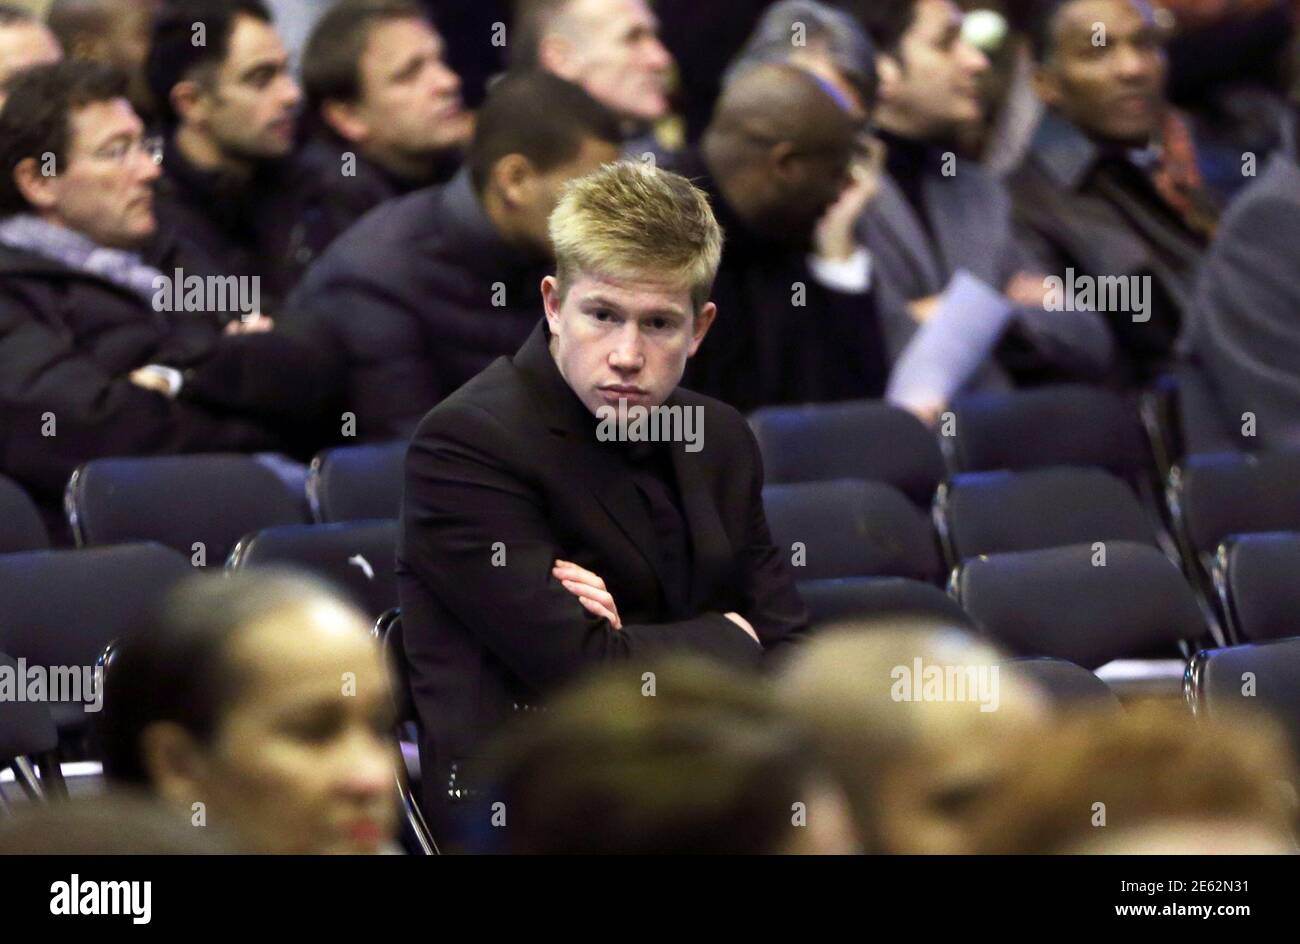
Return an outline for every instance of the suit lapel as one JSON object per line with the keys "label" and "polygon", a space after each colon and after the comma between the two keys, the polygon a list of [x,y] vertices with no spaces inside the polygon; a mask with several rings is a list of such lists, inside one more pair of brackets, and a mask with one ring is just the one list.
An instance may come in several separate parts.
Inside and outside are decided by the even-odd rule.
{"label": "suit lapel", "polygon": [[931,249],[930,240],[923,226],[892,177],[887,174],[882,177],[880,191],[876,198],[879,217],[884,224],[894,235],[897,242],[912,259],[921,273],[927,287],[932,292],[941,290],[945,283],[940,265]]}

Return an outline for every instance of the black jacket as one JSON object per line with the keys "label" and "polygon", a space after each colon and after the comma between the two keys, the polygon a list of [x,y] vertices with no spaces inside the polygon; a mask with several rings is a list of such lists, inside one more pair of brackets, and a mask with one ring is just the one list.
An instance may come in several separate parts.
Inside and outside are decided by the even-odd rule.
{"label": "black jacket", "polygon": [[293,158],[261,164],[249,181],[235,181],[198,169],[186,161],[173,141],[167,147],[162,176],[156,187],[155,209],[162,238],[178,242],[189,259],[203,260],[207,267],[226,275],[259,277],[263,312],[278,317],[283,302],[310,260],[305,227],[298,217],[294,185],[296,163]]}
{"label": "black jacket", "polygon": [[432,171],[425,179],[412,180],[390,173],[329,132],[321,130],[311,136],[296,155],[293,188],[293,217],[303,225],[302,240],[294,264],[304,268],[321,255],[334,240],[378,205],[428,186],[445,183],[455,171],[459,158],[454,156]]}
{"label": "black jacket", "polygon": [[[742,416],[725,404],[679,388],[667,404],[703,408],[704,448],[693,453],[673,444],[671,458],[692,548],[692,582],[686,593],[666,591],[655,528],[613,446],[596,441],[596,422],[554,366],[542,323],[513,359],[502,358],[434,409],[421,423],[407,455],[398,566],[406,649],[420,726],[425,799],[436,816],[446,816],[448,789],[467,784],[460,765],[500,723],[588,666],[633,659],[636,667],[669,651],[693,651],[742,668],[759,664],[764,651],[722,614],[732,610],[748,618],[768,650],[802,634],[808,619],[781,550],[772,544],[761,500],[763,476],[757,444]],[[616,601],[623,624],[619,631],[588,613],[549,573],[557,557],[599,573]],[[688,601],[674,609],[672,597]]]}
{"label": "black jacket", "polygon": [[[80,463],[101,456],[161,454],[194,451],[250,451],[285,447],[279,431],[300,424],[319,403],[320,375],[310,349],[276,333],[225,338],[216,319],[202,313],[154,311],[147,299],[107,281],[26,252],[0,246],[0,470],[24,483],[46,503],[56,506],[70,474]],[[177,368],[186,380],[177,400],[141,388],[128,381],[130,371],[151,363]],[[51,414],[55,435],[43,435]]]}
{"label": "black jacket", "polygon": [[498,357],[513,354],[532,329],[541,310],[540,283],[550,264],[505,244],[497,234],[472,189],[468,173],[463,170],[446,185],[422,190],[378,207],[336,241],[308,272],[289,306],[288,319],[338,365],[343,376],[343,404],[356,415],[358,439],[407,438],[427,411]]}
{"label": "black jacket", "polygon": [[697,154],[684,157],[681,172],[706,191],[725,236],[722,260],[711,296],[718,309],[715,323],[688,367],[684,383],[746,413],[761,406],[858,399],[882,396],[888,376],[888,362],[874,295],[841,293],[819,284],[808,268],[805,250],[768,240],[748,229],[720,193]]}
{"label": "black jacket", "polygon": [[1144,380],[1166,366],[1191,299],[1205,240],[1191,229],[1164,203],[1146,173],[1117,149],[1102,147],[1060,116],[1048,111],[1043,118],[1024,163],[1008,179],[1018,240],[1042,273],[1061,277],[1068,286],[1069,269],[1078,277],[1150,277],[1152,298],[1148,321],[1135,321],[1132,312],[1106,312],[1122,365],[1120,380]]}

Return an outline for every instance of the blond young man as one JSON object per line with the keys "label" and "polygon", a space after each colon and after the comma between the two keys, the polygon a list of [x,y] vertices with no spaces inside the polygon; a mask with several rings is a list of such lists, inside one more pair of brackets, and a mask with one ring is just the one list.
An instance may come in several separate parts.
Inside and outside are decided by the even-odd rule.
{"label": "blond young man", "polygon": [[422,729],[421,756],[427,809],[445,833],[488,827],[491,797],[466,769],[485,735],[516,713],[534,710],[551,690],[596,664],[624,662],[638,677],[666,653],[689,651],[738,667],[755,667],[767,652],[805,631],[807,616],[781,551],[773,546],[761,504],[762,470],[757,445],[742,416],[728,405],[677,387],[684,369],[714,322],[715,307],[707,300],[721,252],[721,232],[703,194],[680,176],[637,163],[619,163],[570,183],[549,221],[558,268],[541,282],[546,317],[514,358],[498,360],[429,413],[415,434],[408,456],[398,564],[407,658]]}

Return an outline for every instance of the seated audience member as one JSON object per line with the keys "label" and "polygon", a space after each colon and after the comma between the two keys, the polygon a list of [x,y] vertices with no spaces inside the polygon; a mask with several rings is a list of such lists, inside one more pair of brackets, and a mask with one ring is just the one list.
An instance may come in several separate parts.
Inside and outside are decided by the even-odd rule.
{"label": "seated audience member", "polygon": [[884,391],[887,370],[883,343],[870,288],[870,258],[853,233],[856,221],[877,183],[854,158],[860,122],[837,90],[811,72],[790,64],[758,64],[734,77],[723,91],[697,153],[684,158],[682,169],[707,191],[727,238],[713,294],[721,319],[718,330],[705,341],[687,376],[688,385],[746,412],[764,405],[839,400],[878,396]]}
{"label": "seated audience member", "polygon": [[[1105,322],[1095,312],[1047,312],[1043,274],[1033,272],[1013,235],[1010,197],[1002,183],[976,163],[958,158],[961,129],[980,121],[982,107],[978,84],[988,68],[988,59],[962,36],[963,15],[952,0],[876,0],[859,5],[859,14],[878,50],[879,99],[874,118],[887,154],[880,190],[862,216],[860,233],[873,259],[873,277],[882,295],[881,315],[892,359],[897,359],[927,319],[943,308],[959,274],[979,280],[984,291],[978,301],[963,295],[959,304],[968,310],[979,304],[989,306],[988,319],[1014,308],[1003,338],[960,388],[1006,388],[1018,382],[1101,378],[1110,366],[1111,343]],[[902,403],[925,414],[938,415],[955,389],[908,395],[935,398],[929,403]]]}
{"label": "seated audience member", "polygon": [[193,825],[189,817],[177,816],[174,810],[153,799],[115,792],[107,795],[82,798],[23,810],[11,819],[0,820],[0,855],[210,855],[235,853],[236,847],[214,827]]}
{"label": "seated audience member", "polygon": [[138,250],[156,235],[151,188],[160,173],[141,124],[125,97],[125,80],[104,66],[72,62],[30,69],[15,80],[0,116],[0,470],[18,479],[55,511],[71,471],[93,457],[203,451],[274,449],[315,410],[319,378],[311,352],[257,322],[227,324],[208,310],[173,310],[172,265],[185,266],[183,253],[172,253],[163,272],[144,263]]}
{"label": "seated audience member", "polygon": [[18,73],[32,66],[52,63],[62,60],[63,54],[59,42],[48,28],[34,15],[25,9],[6,3],[0,3],[0,107],[4,104],[7,83]]}
{"label": "seated audience member", "polygon": [[447,179],[453,174],[472,133],[473,117],[462,104],[459,79],[444,61],[444,43],[415,0],[340,0],[315,25],[301,68],[312,136],[299,156],[298,213],[306,228],[309,248],[315,255],[365,213],[383,201]]}
{"label": "seated audience member", "polygon": [[154,104],[145,77],[145,67],[154,19],[162,5],[162,0],[55,0],[49,11],[48,20],[50,28],[61,43],[69,58],[99,62],[112,66],[128,76],[128,95],[134,110],[150,126],[155,118]]}
{"label": "seated audience member", "polygon": [[98,722],[105,773],[114,786],[143,789],[162,799],[187,821],[201,813],[205,823],[228,835],[242,851],[264,853],[375,853],[389,845],[396,830],[395,766],[399,756],[391,735],[394,711],[386,670],[364,616],[317,581],[290,573],[256,573],[195,577],[180,585],[142,630],[122,640],[105,675],[104,707]]}
{"label": "seated audience member", "polygon": [[556,698],[546,712],[520,718],[490,751],[489,796],[504,803],[507,816],[501,828],[486,826],[476,831],[490,849],[527,854],[850,854],[860,850],[844,792],[827,772],[803,732],[784,715],[761,680],[731,674],[707,662],[678,658],[659,663],[597,673]]}
{"label": "seated audience member", "polygon": [[1045,694],[1000,669],[997,652],[962,631],[913,620],[858,619],[818,626],[816,634],[783,665],[776,686],[784,706],[807,727],[834,775],[846,788],[862,842],[873,853],[949,854],[970,852],[975,839],[969,818],[982,797],[1003,783],[1006,746],[1034,731],[1049,717]]}
{"label": "seated audience member", "polygon": [[1161,35],[1146,0],[1055,0],[1041,9],[1034,36],[1036,66],[1035,85],[1047,108],[1024,163],[1009,178],[1019,236],[1042,270],[1062,281],[1065,308],[1091,306],[1106,317],[1115,339],[1125,380],[1143,381],[1166,366],[1190,301],[1196,272],[1211,229],[1212,211],[1197,190],[1173,192],[1154,172],[1159,160],[1160,134],[1168,108],[1164,93],[1166,64]]}
{"label": "seated audience member", "polygon": [[407,437],[428,410],[497,358],[514,353],[536,326],[541,298],[538,288],[552,257],[546,222],[564,183],[619,157],[616,119],[577,87],[542,72],[506,77],[493,88],[479,116],[477,132],[464,168],[447,185],[426,189],[381,207],[345,234],[313,265],[291,301],[289,319],[337,363],[345,376],[343,407],[356,414],[359,439]]}
{"label": "seated audience member", "polygon": [[619,116],[623,123],[626,153],[635,158],[650,153],[663,162],[675,148],[656,138],[654,126],[669,114],[668,88],[674,60],[658,38],[659,23],[646,0],[531,0],[518,4],[510,46],[512,71],[543,70],[581,86],[594,98]]}
{"label": "seated audience member", "polygon": [[[159,224],[225,275],[259,278],[264,310],[273,316],[310,255],[303,224],[295,218],[292,197],[294,170],[290,156],[295,143],[295,120],[301,94],[289,70],[288,59],[262,0],[175,0],[157,17],[146,72],[167,136],[162,178],[158,188]],[[196,30],[203,30],[204,44],[195,43]]]}
{"label": "seated audience member", "polygon": [[1294,853],[1296,815],[1293,758],[1284,738],[1275,727],[1236,717],[1193,718],[1184,705],[1147,702],[1118,715],[1084,710],[1007,745],[1007,777],[975,804],[969,819],[977,853],[1027,853],[1187,854]]}
{"label": "seated audience member", "polygon": [[723,239],[704,195],[682,177],[635,162],[622,162],[570,183],[549,221],[557,271],[542,282],[545,317],[513,359],[500,359],[430,412],[417,431],[407,456],[398,571],[413,695],[421,722],[425,809],[454,834],[457,808],[472,820],[482,797],[461,769],[493,728],[587,668],[604,662],[640,663],[673,651],[693,652],[739,668],[758,666],[765,653],[801,635],[808,619],[781,550],[772,544],[761,501],[762,468],[757,445],[743,417],[734,408],[678,387],[684,368],[713,325],[716,308],[708,299]]}
{"label": "seated audience member", "polygon": [[[1257,441],[1265,448],[1300,448],[1300,250],[1300,167],[1296,142],[1300,134],[1293,134],[1289,146],[1275,154],[1258,179],[1244,190],[1227,209],[1202,267],[1189,334],[1190,347],[1214,384],[1226,414],[1248,423],[1247,413],[1252,414]],[[1295,127],[1300,131],[1300,58],[1298,54]]]}

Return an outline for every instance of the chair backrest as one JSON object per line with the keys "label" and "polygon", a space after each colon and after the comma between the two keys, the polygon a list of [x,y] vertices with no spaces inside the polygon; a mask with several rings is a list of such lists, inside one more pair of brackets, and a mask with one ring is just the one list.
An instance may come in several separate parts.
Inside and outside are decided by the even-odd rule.
{"label": "chair backrest", "polygon": [[1065,709],[1085,705],[1091,708],[1103,705],[1121,709],[1122,705],[1117,695],[1104,681],[1091,671],[1066,660],[1050,657],[1024,657],[999,663],[1003,672],[1026,681],[1044,691],[1054,704]]}
{"label": "chair backrest", "polygon": [[290,525],[261,530],[242,539],[236,546],[227,562],[227,568],[235,570],[268,566],[296,566],[323,577],[351,595],[373,620],[398,605],[395,558],[398,523],[390,520],[308,525]]}
{"label": "chair backrest", "polygon": [[916,504],[928,505],[936,487],[946,472],[943,457],[933,433],[912,414],[879,401],[854,401],[841,403],[762,408],[751,415],[750,422],[763,456],[766,481],[770,484],[855,478],[891,484]]}
{"label": "chair backrest", "polygon": [[[0,768],[6,767],[17,758],[41,754],[54,750],[57,745],[57,731],[48,706],[42,701],[12,697],[0,700]],[[0,674],[12,676],[8,682],[15,685],[24,684],[18,679],[26,673],[26,665],[4,652],[0,652]]]}
{"label": "chair backrest", "polygon": [[398,518],[400,510],[407,443],[403,441],[382,444],[341,447],[323,451],[313,459],[307,482],[308,498],[315,518],[319,523],[371,519]]}
{"label": "chair backrest", "polygon": [[49,535],[39,511],[30,496],[16,483],[4,476],[0,476],[0,554],[49,548]]}
{"label": "chair backrest", "polygon": [[1175,519],[1191,549],[1206,563],[1224,539],[1233,534],[1287,530],[1300,532],[1300,452],[1277,452],[1254,454],[1233,452],[1189,457],[1171,473],[1168,497]]}
{"label": "chair backrest", "polygon": [[1217,393],[1201,368],[1193,363],[1184,361],[1156,380],[1142,398],[1142,411],[1149,438],[1155,448],[1161,479],[1166,479],[1171,468],[1188,455],[1238,451],[1250,444],[1228,422],[1227,413]]}
{"label": "chair backrest", "polygon": [[1239,714],[1262,710],[1268,712],[1283,726],[1296,750],[1300,754],[1300,640],[1295,638],[1199,651],[1190,661],[1185,679],[1185,694],[1195,714],[1212,717],[1217,713]]}
{"label": "chair backrest", "polygon": [[965,561],[955,572],[952,589],[960,603],[985,633],[1015,654],[1053,656],[1093,669],[1115,659],[1143,655],[1166,646],[1172,656],[1179,642],[1199,639],[1209,631],[1191,589],[1177,567],[1157,549],[1143,544],[1113,541],[1104,546],[1104,564],[1090,544],[983,556]]}
{"label": "chair backrest", "polygon": [[798,590],[809,610],[813,627],[843,619],[866,618],[911,618],[934,621],[939,624],[974,629],[974,623],[957,602],[933,584],[911,579],[894,577],[856,577],[799,581]]}
{"label": "chair backrest", "polygon": [[393,674],[393,694],[397,717],[398,729],[409,723],[419,724],[410,684],[409,671],[405,653],[401,614],[400,608],[394,607],[380,616],[376,622],[372,635],[379,640],[387,664]]}
{"label": "chair backrest", "polygon": [[1232,638],[1241,642],[1256,642],[1300,635],[1300,560],[1300,532],[1263,532],[1230,536],[1221,544],[1215,556],[1213,578]]}
{"label": "chair backrest", "polygon": [[[157,543],[139,543],[92,549],[43,551],[0,555],[0,649],[33,665],[91,672],[107,644],[140,628],[140,621],[175,583],[193,571],[187,560],[176,552]],[[63,701],[50,706],[59,727],[81,728],[88,718],[83,702]]]}
{"label": "chair backrest", "polygon": [[1011,472],[960,473],[939,488],[935,505],[936,524],[952,564],[978,555],[1108,541],[1128,541],[1158,546],[1153,524],[1127,483],[1100,468],[1064,467]]}
{"label": "chair backrest", "polygon": [[1059,385],[1019,391],[970,393],[958,398],[952,406],[954,435],[949,442],[955,467],[962,471],[1019,470],[1049,466],[1094,466],[1132,481],[1150,467],[1151,458],[1137,412],[1116,394],[1099,388],[1079,385]]}
{"label": "chair backrest", "polygon": [[205,565],[220,566],[240,537],[262,528],[305,521],[303,504],[273,472],[250,455],[210,454],[156,457],[100,459],[82,465],[70,480],[64,501],[78,546],[90,547],[135,541],[156,541],[188,556],[201,552]]}
{"label": "chair backrest", "polygon": [[865,576],[898,576],[937,581],[942,570],[936,539],[927,517],[896,489],[882,483],[849,480],[771,485],[764,488],[763,501],[774,543],[791,561],[797,580]]}

